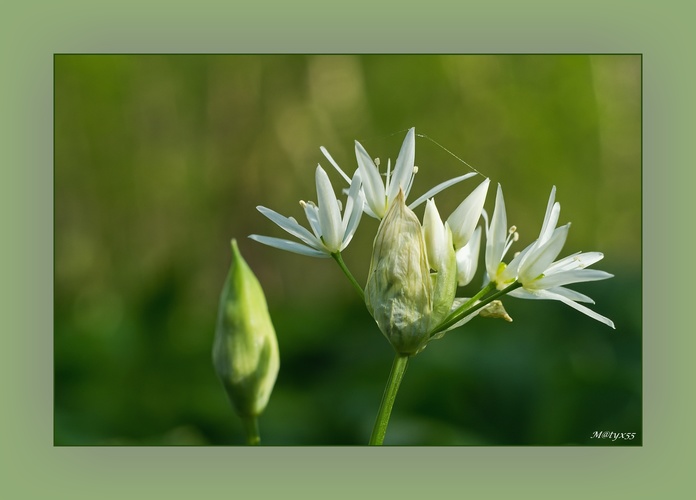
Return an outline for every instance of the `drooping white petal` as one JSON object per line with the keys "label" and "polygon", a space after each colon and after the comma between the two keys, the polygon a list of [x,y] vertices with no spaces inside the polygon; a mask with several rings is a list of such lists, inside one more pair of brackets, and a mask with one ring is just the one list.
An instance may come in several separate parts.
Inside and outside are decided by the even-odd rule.
{"label": "drooping white petal", "polygon": [[342,241],[342,228],[339,204],[332,186],[327,174],[319,165],[316,170],[317,207],[323,242],[328,249],[333,252],[339,251]]}
{"label": "drooping white petal", "polygon": [[387,193],[388,201],[391,202],[397,195],[400,188],[404,193],[404,197],[408,196],[409,185],[414,173],[415,151],[415,128],[409,129],[401,147],[390,182],[389,189]]}
{"label": "drooping white petal", "polygon": [[454,178],[443,182],[437,185],[429,190],[410,204],[407,206],[412,210],[416,208],[421,204],[428,199],[433,198],[437,194],[447,188],[453,185],[476,175],[476,172],[472,172]]}
{"label": "drooping white petal", "polygon": [[487,233],[486,253],[485,257],[487,273],[491,281],[495,280],[498,272],[498,268],[502,260],[506,242],[507,232],[507,221],[503,193],[500,184],[498,184],[495,207]]}
{"label": "drooping white petal", "polygon": [[[562,287],[557,287],[547,290],[550,292],[562,295],[571,300],[578,302],[584,302],[594,304],[594,300],[587,296],[573,290]],[[527,299],[546,300],[550,300],[548,296],[543,295],[541,290],[528,290],[523,288],[519,288],[509,292],[509,295],[516,298]]]}
{"label": "drooping white petal", "polygon": [[578,303],[562,295],[546,290],[539,291],[540,296],[553,300],[558,300],[582,313],[615,329],[613,321]]}
{"label": "drooping white petal", "polygon": [[523,285],[531,282],[541,275],[559,254],[566,240],[570,224],[566,225],[556,229],[548,241],[543,245],[532,249],[526,256],[519,270],[519,280]]}
{"label": "drooping white petal", "polygon": [[464,286],[471,282],[474,277],[477,270],[481,236],[481,227],[479,226],[474,231],[471,237],[465,246],[457,250],[455,254],[457,265],[457,272],[458,286]]}
{"label": "drooping white petal", "polygon": [[310,246],[317,249],[321,249],[321,244],[314,235],[306,229],[298,224],[296,220],[281,215],[269,208],[261,206],[256,206],[257,210],[280,227],[289,233],[297,237]]}
{"label": "drooping white petal", "polygon": [[573,290],[561,286],[557,287],[551,288],[549,290],[550,292],[565,296],[567,298],[576,302],[583,302],[592,304],[596,304],[594,300],[588,296],[574,290]]}
{"label": "drooping white petal", "polygon": [[454,245],[458,249],[464,247],[468,242],[480,218],[490,181],[486,179],[470,193],[453,212],[447,220],[452,229]]}
{"label": "drooping white petal", "polygon": [[266,245],[280,249],[303,255],[315,257],[330,257],[329,253],[317,250],[296,242],[278,238],[251,234],[249,238]]}
{"label": "drooping white petal", "polygon": [[360,143],[355,140],[355,148],[356,156],[363,183],[363,189],[367,203],[378,218],[383,218],[386,211],[386,198],[383,181],[380,176],[377,168],[373,161]]}

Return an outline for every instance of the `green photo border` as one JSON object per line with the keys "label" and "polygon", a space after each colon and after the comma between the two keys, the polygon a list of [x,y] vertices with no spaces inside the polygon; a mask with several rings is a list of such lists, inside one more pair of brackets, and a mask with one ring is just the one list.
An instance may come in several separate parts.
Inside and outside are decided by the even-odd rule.
{"label": "green photo border", "polygon": [[[686,498],[694,488],[691,476],[694,409],[691,353],[696,352],[688,314],[686,243],[679,236],[691,233],[683,218],[694,210],[681,205],[690,198],[693,118],[693,31],[681,10],[661,3],[644,8],[625,2],[587,2],[580,4],[493,2],[482,8],[445,2],[421,4],[358,2],[333,4],[307,1],[248,4],[201,2],[185,6],[161,2],[98,4],[81,1],[6,6],[0,24],[2,83],[0,217],[2,221],[2,333],[0,337],[0,386],[3,403],[0,415],[0,495],[4,498],[120,499],[125,498],[277,497],[334,498],[387,495],[391,498],[431,498],[439,494],[475,498],[531,497],[536,498]],[[490,52],[643,53],[644,101],[643,143],[644,283],[644,445],[639,448],[584,447],[456,448],[149,448],[53,447],[52,337],[53,321],[53,205],[52,100],[53,54],[75,52],[288,52],[364,52],[457,53]]]}

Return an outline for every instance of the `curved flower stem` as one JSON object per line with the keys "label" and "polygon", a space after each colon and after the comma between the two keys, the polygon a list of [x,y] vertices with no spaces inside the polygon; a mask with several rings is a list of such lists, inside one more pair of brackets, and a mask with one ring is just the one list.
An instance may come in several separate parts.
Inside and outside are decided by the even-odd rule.
{"label": "curved flower stem", "polygon": [[247,445],[260,445],[260,436],[258,424],[258,420],[256,416],[247,416],[242,418],[247,438]]}
{"label": "curved flower stem", "polygon": [[382,445],[384,440],[391,412],[398,390],[409,360],[409,356],[397,353],[395,356],[387,384],[382,399],[374,427],[370,438],[369,445]]}
{"label": "curved flower stem", "polygon": [[364,300],[364,292],[356,280],[348,269],[343,260],[340,252],[336,252],[331,254],[331,256],[338,264],[344,273],[348,278],[362,299]]}
{"label": "curved flower stem", "polygon": [[475,296],[469,300],[448,316],[436,329],[431,332],[431,336],[435,334],[446,330],[470,314],[484,307],[493,301],[515,289],[522,286],[519,282],[515,282],[506,288],[491,295],[481,302],[475,303],[479,299],[494,288],[495,285],[490,283]]}

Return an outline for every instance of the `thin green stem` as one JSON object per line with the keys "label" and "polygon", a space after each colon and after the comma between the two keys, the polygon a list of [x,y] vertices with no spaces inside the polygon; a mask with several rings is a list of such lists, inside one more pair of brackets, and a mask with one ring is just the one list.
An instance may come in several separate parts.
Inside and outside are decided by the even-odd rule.
{"label": "thin green stem", "polygon": [[370,438],[369,445],[382,445],[384,440],[392,409],[401,381],[403,377],[409,360],[409,356],[397,353],[395,356],[387,384],[382,398],[374,427]]}
{"label": "thin green stem", "polygon": [[445,319],[431,334],[431,336],[446,330],[460,321],[465,317],[484,307],[493,301],[515,289],[521,286],[520,282],[515,282],[504,289],[493,294],[477,303],[475,302],[495,288],[495,284],[490,283],[485,287],[475,296],[458,308]]}
{"label": "thin green stem", "polygon": [[258,420],[256,416],[247,416],[242,418],[245,430],[247,437],[247,445],[260,445],[260,436],[258,424]]}
{"label": "thin green stem", "polygon": [[475,295],[467,301],[459,306],[456,310],[450,313],[446,319],[447,321],[454,317],[459,315],[461,312],[466,311],[472,307],[478,301],[487,294],[494,290],[495,290],[496,286],[494,282],[490,282]]}
{"label": "thin green stem", "polygon": [[358,283],[349,270],[345,264],[343,260],[340,252],[336,252],[331,254],[331,255],[338,264],[344,273],[348,278],[362,299],[364,300],[364,292],[362,288]]}

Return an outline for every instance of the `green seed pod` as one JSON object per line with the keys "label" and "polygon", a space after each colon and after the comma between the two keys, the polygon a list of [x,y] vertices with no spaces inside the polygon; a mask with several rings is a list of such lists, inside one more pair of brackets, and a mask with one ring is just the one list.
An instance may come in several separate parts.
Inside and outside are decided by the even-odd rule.
{"label": "green seed pod", "polygon": [[279,354],[277,340],[261,285],[239,252],[235,239],[231,241],[232,253],[232,263],[221,295],[212,356],[215,370],[224,387],[235,410],[242,418],[255,417],[261,414],[266,406],[273,388],[279,368]]}
{"label": "green seed pod", "polygon": [[433,307],[433,292],[422,228],[415,214],[405,205],[403,193],[398,194],[381,223],[374,241],[372,258],[365,293],[366,306],[376,321],[383,334],[399,354],[415,354],[428,341],[428,333]]}

